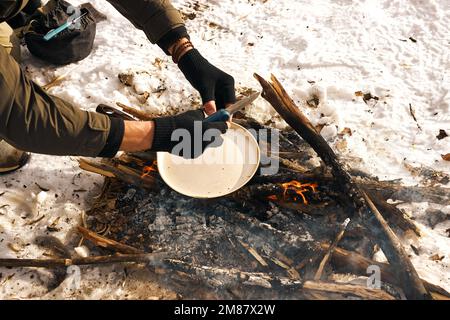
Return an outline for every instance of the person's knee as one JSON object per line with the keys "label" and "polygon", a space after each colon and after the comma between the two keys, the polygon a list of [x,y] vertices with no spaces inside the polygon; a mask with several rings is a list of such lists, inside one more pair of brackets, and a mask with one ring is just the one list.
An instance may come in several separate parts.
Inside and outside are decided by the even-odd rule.
{"label": "person's knee", "polygon": [[4,47],[8,51],[10,52],[13,46],[12,42],[11,41],[11,37],[14,33],[13,29],[5,22],[1,23],[0,24],[0,46]]}
{"label": "person's knee", "polygon": [[16,61],[20,62],[20,41],[15,34],[13,29],[5,22],[4,23],[0,23],[0,46],[1,46],[6,49],[6,52],[14,57]]}

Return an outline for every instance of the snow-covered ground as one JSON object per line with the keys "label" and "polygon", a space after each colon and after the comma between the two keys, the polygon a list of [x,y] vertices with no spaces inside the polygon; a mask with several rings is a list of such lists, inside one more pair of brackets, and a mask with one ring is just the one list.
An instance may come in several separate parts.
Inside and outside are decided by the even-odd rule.
{"label": "snow-covered ground", "polygon": [[[322,133],[341,155],[349,159],[351,165],[384,179],[403,179],[403,183],[412,185],[424,183],[414,168],[425,167],[450,174],[450,163],[443,160],[441,155],[450,153],[450,137],[438,140],[439,129],[450,133],[450,0],[316,0],[235,0],[187,1],[177,0],[173,3],[186,14],[195,13],[195,18],[187,22],[193,42],[208,59],[234,76],[239,89],[259,87],[252,76],[254,71],[266,76],[274,72],[299,104],[316,96],[321,100],[318,108],[304,108],[315,124],[324,125]],[[196,93],[183,78],[179,70],[159,48],[149,43],[144,34],[137,30],[105,1],[89,1],[108,16],[108,21],[100,23],[94,49],[90,56],[78,64],[57,68],[34,59],[24,47],[25,62],[30,77],[42,85],[50,82],[54,77],[69,73],[64,82],[50,91],[59,96],[85,109],[94,109],[99,103],[114,104],[119,102],[158,114],[175,112],[192,108],[192,101],[200,102]],[[73,225],[78,225],[87,200],[100,189],[102,178],[79,171],[75,159],[33,155],[32,162],[19,172],[0,179],[0,257],[40,258],[44,252],[33,243],[34,237],[46,234],[48,225],[56,221],[60,231],[51,234],[66,242],[71,239]],[[84,268],[81,275],[82,287],[76,291],[69,290],[73,281],[70,277],[54,292],[47,294],[46,284],[52,275],[42,270],[13,270],[0,268],[0,298],[38,298],[42,296],[62,298],[170,298],[172,294],[162,292],[150,284],[139,288],[139,282],[125,282],[123,268]],[[404,208],[416,218],[425,233],[421,239],[403,238],[420,276],[450,291],[450,239],[446,231],[450,226],[448,218],[431,229],[429,222],[429,214],[450,214],[450,198],[447,206],[424,203],[402,204]],[[276,126],[284,126],[271,108],[262,98],[246,111],[263,122],[274,118]],[[136,74],[134,88],[126,87],[118,81],[118,74],[130,71]],[[365,102],[358,92],[378,97]],[[429,258],[436,254],[445,257],[440,261],[433,261]],[[143,103],[141,93],[150,92],[150,98]],[[339,135],[346,127],[351,129],[352,135]],[[418,256],[409,248],[411,243],[420,250]],[[72,0],[72,4],[82,4],[80,0]],[[40,187],[50,190],[42,194]]]}

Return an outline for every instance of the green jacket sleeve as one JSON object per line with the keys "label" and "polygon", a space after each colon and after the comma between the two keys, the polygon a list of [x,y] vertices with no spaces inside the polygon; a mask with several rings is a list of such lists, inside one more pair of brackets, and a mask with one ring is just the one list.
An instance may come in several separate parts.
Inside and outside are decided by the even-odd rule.
{"label": "green jacket sleeve", "polygon": [[97,157],[113,157],[118,150],[124,134],[123,121],[113,120],[102,114],[84,111],[59,98],[49,95],[38,85],[28,79],[17,63],[1,45],[0,47],[0,138],[17,148],[24,151],[53,155],[67,155]]}
{"label": "green jacket sleeve", "polygon": [[138,28],[144,31],[151,42],[156,43],[171,30],[184,26],[184,22],[178,10],[173,6],[169,0],[108,0],[112,5]]}
{"label": "green jacket sleeve", "polygon": [[5,21],[19,13],[26,6],[28,2],[28,0],[1,0],[0,3],[0,23]]}

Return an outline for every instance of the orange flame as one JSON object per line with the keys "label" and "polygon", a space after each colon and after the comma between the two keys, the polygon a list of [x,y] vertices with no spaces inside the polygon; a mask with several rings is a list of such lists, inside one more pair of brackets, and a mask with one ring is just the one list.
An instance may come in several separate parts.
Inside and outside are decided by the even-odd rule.
{"label": "orange flame", "polygon": [[145,166],[143,169],[143,174],[142,172],[141,178],[145,178],[145,177],[150,175],[153,172],[157,172],[157,163],[158,162],[154,161],[151,166]]}
{"label": "orange flame", "polygon": [[305,205],[308,205],[309,203],[305,195],[305,193],[310,192],[317,192],[318,184],[316,183],[311,183],[303,184],[297,181],[293,180],[293,181],[281,184],[284,190],[282,199],[278,199],[277,195],[272,195],[268,197],[268,200],[272,201],[276,201],[281,200],[288,201],[289,199],[288,191],[290,191],[294,192],[297,196],[294,196],[293,199],[295,201],[299,201],[299,197],[296,197],[300,196],[302,200]]}

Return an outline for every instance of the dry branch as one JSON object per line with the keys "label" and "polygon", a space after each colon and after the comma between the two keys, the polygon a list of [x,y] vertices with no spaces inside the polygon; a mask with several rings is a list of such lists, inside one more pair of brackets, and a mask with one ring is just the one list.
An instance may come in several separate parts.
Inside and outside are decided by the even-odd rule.
{"label": "dry branch", "polygon": [[258,75],[255,74],[255,78],[259,81],[263,88],[263,92],[262,96],[272,105],[281,116],[302,138],[306,140],[320,157],[331,169],[336,182],[348,196],[354,206],[355,210],[362,219],[367,229],[371,231],[373,239],[379,244],[390,263],[395,269],[397,277],[402,280],[403,286],[402,287],[407,298],[412,299],[427,299],[431,298],[423,284],[400,242],[368,196],[354,181],[329,145],[316,130],[309,120],[300,110],[286,92],[282,86],[274,76],[271,77],[273,83],[268,82]]}
{"label": "dry branch", "polygon": [[[381,273],[381,278],[383,282],[389,283],[398,286],[402,285],[397,278],[393,269],[389,264],[375,261],[367,258],[357,253],[348,251],[338,247],[333,252],[331,262],[336,272],[351,273],[357,275],[367,276],[367,271],[370,266],[376,266],[380,267]],[[427,289],[429,290],[433,297],[441,296],[450,299],[450,294],[442,288],[432,284],[422,279],[422,281]],[[323,250],[330,250],[330,244],[322,244],[321,246]]]}
{"label": "dry branch", "polygon": [[94,243],[96,246],[104,248],[113,250],[123,254],[143,254],[143,251],[116,241],[103,237],[92,231],[78,225],[78,232],[86,239]]}
{"label": "dry branch", "polygon": [[335,239],[330,246],[327,251],[324,257],[319,265],[319,267],[314,277],[314,280],[319,281],[322,277],[323,272],[334,250],[342,239],[344,235],[345,231],[347,227],[350,222],[350,219],[346,219],[346,220],[342,225],[341,229],[338,233]]}
{"label": "dry branch", "polygon": [[187,263],[179,260],[168,259],[164,261],[176,270],[181,271],[200,278],[207,279],[214,279],[223,286],[229,286],[238,283],[250,286],[257,286],[269,289],[283,287],[287,289],[295,289],[304,295],[314,295],[314,293],[319,293],[321,298],[325,298],[331,294],[337,294],[341,296],[352,296],[361,299],[367,299],[392,300],[395,298],[382,290],[371,289],[363,286],[345,283],[328,282],[320,281],[306,281],[304,282],[284,277],[279,277],[262,273],[245,272],[234,268],[230,269],[217,268],[206,266],[199,266]]}
{"label": "dry branch", "polygon": [[[392,198],[396,200],[410,201],[410,197],[404,197],[401,195],[411,195],[422,191],[431,192],[430,189],[413,187],[406,187],[398,186],[391,182],[380,182],[374,181],[358,180],[357,185],[370,195],[376,206],[380,208],[383,216],[389,223],[398,227],[404,231],[412,230],[416,235],[421,236],[421,232],[419,227],[408,215],[404,213],[393,204],[386,203],[386,200]],[[232,196],[243,197],[250,199],[257,199],[266,198],[271,195],[279,195],[284,191],[280,184],[293,180],[299,181],[303,183],[317,183],[319,186],[319,193],[325,193],[331,196],[337,196],[341,197],[341,193],[336,190],[336,186],[333,179],[330,175],[322,175],[310,173],[294,173],[290,174],[282,174],[274,176],[260,176],[253,178],[249,185],[240,190]],[[433,194],[429,193],[430,197],[444,196],[447,191],[444,187],[439,189],[435,189]],[[314,216],[314,206],[310,204],[309,208],[303,206],[302,211]],[[446,198],[450,198],[450,191]],[[394,195],[400,195],[398,199]],[[289,207],[288,208],[295,209],[295,207]],[[284,205],[284,202],[279,205]]]}
{"label": "dry branch", "polygon": [[267,263],[256,250],[249,245],[240,240],[237,241],[255,258],[262,266],[267,267],[268,265]]}
{"label": "dry branch", "polygon": [[143,121],[150,121],[154,119],[155,117],[148,114],[144,112],[139,110],[125,105],[119,102],[116,103],[116,104],[126,112],[131,115]]}
{"label": "dry branch", "polygon": [[341,283],[318,281],[306,281],[303,286],[303,289],[307,290],[324,292],[328,293],[332,293],[357,297],[361,299],[374,300],[394,300],[396,299],[386,292],[382,290],[369,288],[365,286],[349,284]]}
{"label": "dry branch", "polygon": [[107,163],[101,162],[96,162],[85,159],[78,159],[80,168],[87,171],[105,176],[105,177],[116,178],[128,184],[147,189],[155,189],[158,185],[158,181],[153,177],[149,175],[143,176],[141,172],[119,164],[118,165],[114,165]]}
{"label": "dry branch", "polygon": [[373,191],[371,192],[367,192],[372,200],[375,204],[381,211],[383,215],[388,221],[388,222],[398,226],[404,231],[408,230],[412,230],[417,236],[421,237],[421,231],[414,221],[410,218],[403,212],[394,205],[386,202],[377,191]]}
{"label": "dry branch", "polygon": [[[368,193],[374,192],[378,194],[384,199],[389,199],[407,202],[430,202],[438,204],[447,204],[450,197],[450,188],[436,187],[431,188],[427,187],[407,186],[403,186],[394,181],[377,181],[365,179],[355,179],[355,182]],[[328,189],[332,188],[331,185],[335,181],[331,175],[327,174],[322,174],[293,172],[288,174],[281,174],[270,176],[258,176],[252,179],[250,183],[251,185],[255,184],[274,183],[285,182],[294,179],[303,182],[316,182],[320,185],[327,186]]]}
{"label": "dry branch", "polygon": [[48,269],[72,266],[91,265],[99,265],[121,263],[148,263],[157,260],[163,259],[166,255],[165,253],[151,253],[149,254],[142,254],[120,255],[99,256],[83,258],[63,259],[65,258],[51,259],[0,259],[0,267],[16,268],[20,267],[49,268]]}

